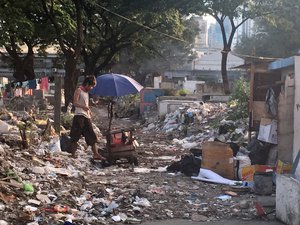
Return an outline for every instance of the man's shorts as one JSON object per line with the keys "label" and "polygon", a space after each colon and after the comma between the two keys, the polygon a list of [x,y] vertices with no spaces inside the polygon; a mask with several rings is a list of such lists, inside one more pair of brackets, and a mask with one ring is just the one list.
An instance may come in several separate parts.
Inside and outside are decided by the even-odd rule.
{"label": "man's shorts", "polygon": [[82,134],[85,138],[85,142],[86,140],[87,145],[92,145],[96,143],[97,139],[97,138],[92,126],[91,120],[81,115],[75,115],[73,119],[71,130],[70,132],[71,142],[78,142]]}

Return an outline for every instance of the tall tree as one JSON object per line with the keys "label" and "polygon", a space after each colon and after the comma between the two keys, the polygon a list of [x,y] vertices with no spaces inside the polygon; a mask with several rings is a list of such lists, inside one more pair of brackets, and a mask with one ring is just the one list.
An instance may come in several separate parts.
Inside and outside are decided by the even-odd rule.
{"label": "tall tree", "polygon": [[64,56],[66,61],[65,66],[66,73],[65,80],[65,94],[66,106],[71,100],[78,80],[79,72],[78,65],[82,57],[85,64],[85,73],[93,74],[97,75],[102,69],[107,71],[114,65],[111,63],[119,61],[119,54],[122,49],[131,47],[134,48],[142,43],[147,36],[151,36],[150,30],[159,29],[163,32],[177,35],[176,20],[172,20],[172,14],[168,13],[158,13],[168,11],[164,8],[168,6],[167,1],[159,0],[150,1],[138,0],[131,1],[127,0],[110,0],[104,1],[88,0],[84,1],[80,0],[69,0],[65,1],[57,0],[39,0],[42,4],[47,17],[55,30],[56,39]]}
{"label": "tall tree", "polygon": [[276,4],[280,5],[280,10],[276,11],[276,13],[269,14],[255,20],[255,24],[256,30],[253,36],[246,38],[242,38],[235,50],[236,52],[241,54],[250,55],[255,48],[255,53],[257,56],[268,57],[276,57],[280,58],[298,54],[300,49],[300,11],[298,6],[299,4],[297,0],[278,0]]}
{"label": "tall tree", "polygon": [[166,37],[148,32],[140,44],[126,48],[122,53],[120,64],[121,66],[120,70],[123,70],[123,73],[133,73],[137,75],[137,78],[142,84],[147,74],[160,75],[165,71],[176,69],[178,69],[187,62],[191,62],[193,58],[193,49],[195,37],[199,32],[199,26],[193,19],[183,19],[178,12],[175,14],[169,14],[172,19],[176,21],[177,35],[183,39],[181,40],[173,39],[169,37]]}
{"label": "tall tree", "polygon": [[84,1],[80,0],[67,0],[63,1],[57,0],[40,0],[43,6],[44,11],[46,16],[51,23],[55,31],[55,37],[65,58],[65,75],[64,80],[65,102],[66,107],[72,100],[73,94],[76,88],[80,71],[77,66],[79,62],[82,49],[84,41],[83,28],[83,9]]}
{"label": "tall tree", "polygon": [[[221,72],[223,81],[223,85],[225,94],[230,93],[227,72],[227,64],[228,54],[231,50],[233,42],[234,36],[238,28],[249,19],[252,19],[266,13],[266,7],[273,3],[277,0],[251,0],[253,1],[245,0],[185,0],[187,6],[182,10],[187,10],[186,13],[194,13],[202,15],[205,14],[212,16],[217,22],[220,26],[223,40],[223,48],[221,52],[222,56],[221,65]],[[226,30],[225,25],[227,19],[231,27],[230,31]]]}
{"label": "tall tree", "polygon": [[40,5],[29,0],[20,1],[6,0],[1,1],[0,14],[0,44],[5,47],[6,52],[1,52],[2,56],[9,59],[12,63],[15,71],[13,75],[16,81],[30,80],[35,78],[34,69],[34,47],[40,47],[48,42],[47,31],[47,27],[41,15],[41,9]]}
{"label": "tall tree", "polygon": [[[180,39],[185,31],[180,14],[174,9],[173,5],[161,0],[151,1],[136,0],[132,1],[110,1],[87,5],[86,13],[88,17],[88,21],[84,25],[87,36],[83,51],[83,58],[86,66],[85,71],[89,73],[99,74],[99,71],[108,70],[122,60],[123,66],[127,58],[126,63],[136,70],[138,64],[143,61],[149,61],[149,59],[160,54],[163,46],[168,45],[172,42],[173,47],[182,45],[183,42],[167,37],[163,33]],[[184,61],[182,56],[181,60]],[[139,57],[133,57],[135,55]]]}

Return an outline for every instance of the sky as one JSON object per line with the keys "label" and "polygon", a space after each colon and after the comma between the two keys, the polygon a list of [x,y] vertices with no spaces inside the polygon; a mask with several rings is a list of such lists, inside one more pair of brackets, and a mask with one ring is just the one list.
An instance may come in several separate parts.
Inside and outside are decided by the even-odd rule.
{"label": "sky", "polygon": [[208,26],[209,28],[210,24],[215,24],[216,23],[215,19],[211,16],[210,15],[206,15],[202,17],[208,22]]}

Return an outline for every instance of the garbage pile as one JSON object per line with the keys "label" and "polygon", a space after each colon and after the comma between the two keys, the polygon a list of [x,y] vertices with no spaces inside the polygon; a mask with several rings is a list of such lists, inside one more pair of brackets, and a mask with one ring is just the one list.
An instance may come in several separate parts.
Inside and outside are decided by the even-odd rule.
{"label": "garbage pile", "polygon": [[147,133],[161,130],[167,133],[177,132],[182,139],[174,138],[173,143],[180,146],[184,149],[189,149],[201,146],[204,141],[211,141],[216,139],[222,142],[233,142],[241,144],[247,141],[248,130],[247,119],[241,119],[234,121],[225,119],[229,109],[225,103],[203,103],[199,104],[188,104],[171,113],[167,114],[163,122],[159,121],[149,124],[142,130]]}
{"label": "garbage pile", "polygon": [[[5,132],[0,132],[0,224],[26,224],[30,225],[47,224],[109,224],[126,223],[133,224],[148,220],[176,218],[184,218],[196,221],[213,221],[225,218],[236,217],[244,219],[252,219],[256,217],[256,209],[253,202],[254,194],[247,189],[234,188],[210,183],[200,182],[177,172],[167,171],[167,167],[173,162],[180,159],[181,155],[190,150],[191,146],[196,146],[210,139],[218,139],[228,141],[243,142],[245,132],[242,121],[227,121],[217,122],[215,126],[210,123],[223,116],[227,110],[224,104],[207,104],[194,108],[182,109],[180,114],[172,114],[164,121],[152,123],[153,128],[149,129],[150,124],[145,128],[137,121],[131,121],[124,119],[113,119],[113,126],[132,126],[136,128],[135,135],[140,146],[137,150],[138,154],[139,166],[133,168],[130,164],[122,163],[104,168],[90,160],[92,155],[91,149],[87,147],[83,139],[79,140],[78,158],[73,160],[67,152],[61,151],[59,139],[53,132],[51,125],[51,119],[32,118],[30,114],[23,112],[16,112],[2,111],[0,117],[4,124]],[[31,121],[32,126],[25,131],[28,142],[28,148],[23,148],[20,130],[17,125],[21,121]],[[106,108],[101,110],[97,115],[96,121],[107,122]],[[175,118],[177,122],[177,128],[163,130],[167,123]],[[98,147],[103,148],[106,142],[98,129],[97,134],[99,140]],[[179,127],[186,126],[188,137],[185,137]],[[40,112],[40,116],[51,115],[50,111]],[[185,123],[182,115],[188,114]],[[95,129],[100,126],[96,123]],[[220,123],[224,126],[221,130]]]}

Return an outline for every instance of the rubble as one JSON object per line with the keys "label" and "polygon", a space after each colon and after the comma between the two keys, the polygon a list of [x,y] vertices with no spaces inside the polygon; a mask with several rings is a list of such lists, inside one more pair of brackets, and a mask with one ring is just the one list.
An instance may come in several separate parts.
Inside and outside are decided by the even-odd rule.
{"label": "rubble", "polygon": [[[137,150],[139,166],[134,168],[129,164],[119,164],[103,167],[91,162],[91,149],[86,146],[84,140],[79,140],[78,159],[72,159],[66,151],[59,151],[59,136],[53,136],[51,128],[46,135],[49,139],[43,137],[50,112],[41,110],[39,115],[48,116],[43,118],[36,118],[47,122],[34,124],[35,128],[32,132],[36,134],[28,136],[28,149],[22,148],[20,135],[14,121],[21,121],[28,114],[21,112],[1,112],[0,118],[12,127],[8,132],[0,133],[0,219],[0,224],[92,224],[139,223],[146,220],[177,218],[183,218],[195,221],[213,221],[233,217],[252,219],[256,217],[256,209],[252,200],[256,198],[254,193],[248,190],[222,190],[226,185],[203,182],[192,179],[181,171],[167,171],[167,167],[173,163],[180,160],[183,155],[191,154],[190,149],[195,148],[200,148],[205,141],[218,139],[224,142],[244,143],[246,135],[246,121],[227,121],[223,119],[227,109],[225,104],[205,103],[200,106],[186,107],[166,116],[165,120],[158,119],[151,123],[141,124],[139,120],[134,121],[119,118],[113,120],[113,127],[135,127],[135,135],[140,145]],[[98,148],[105,148],[106,139],[100,133],[108,124],[105,109],[93,108],[95,127],[99,128],[97,134],[99,139]],[[224,125],[220,133],[219,126]],[[189,119],[185,118],[187,112]]]}

